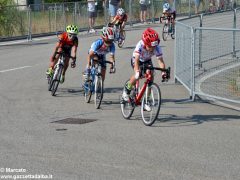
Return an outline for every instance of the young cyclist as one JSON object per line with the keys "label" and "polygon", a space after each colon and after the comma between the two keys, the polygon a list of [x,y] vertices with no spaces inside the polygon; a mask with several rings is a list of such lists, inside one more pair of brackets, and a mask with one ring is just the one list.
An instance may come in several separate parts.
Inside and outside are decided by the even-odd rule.
{"label": "young cyclist", "polygon": [[110,27],[103,27],[101,34],[101,38],[93,42],[88,52],[87,63],[85,74],[84,73],[85,80],[87,80],[90,74],[91,59],[102,61],[104,65],[101,70],[103,70],[101,72],[103,81],[104,81],[106,72],[106,63],[103,62],[106,61],[106,54],[109,53],[110,53],[110,61],[114,63],[110,65],[110,73],[115,73],[116,69],[115,68],[115,46],[113,42],[114,40],[114,29]]}
{"label": "young cyclist", "polygon": [[[166,18],[171,17],[172,19],[172,24],[174,28],[175,26],[174,27],[175,23],[176,15],[176,10],[173,8],[171,8],[169,3],[164,3],[163,8],[163,12],[162,17],[168,17]],[[160,18],[161,20],[161,17]]]}
{"label": "young cyclist", "polygon": [[116,15],[110,23],[109,25],[112,26],[114,25],[119,26],[120,32],[120,37],[121,39],[124,38],[123,33],[123,31],[125,27],[127,20],[128,17],[123,8],[119,8],[117,11],[117,14]]}
{"label": "young cyclist", "polygon": [[66,28],[66,32],[61,33],[63,34],[58,35],[58,42],[57,42],[55,47],[54,52],[50,59],[50,64],[49,68],[46,73],[48,77],[53,75],[53,69],[58,60],[59,56],[60,55],[56,53],[58,52],[59,53],[64,51],[67,56],[66,55],[65,67],[64,67],[60,81],[60,83],[63,83],[65,79],[65,74],[67,69],[69,65],[69,61],[72,51],[72,60],[71,67],[74,68],[75,68],[76,64],[76,56],[78,44],[78,40],[77,36],[78,32],[78,29],[76,25],[68,25]]}
{"label": "young cyclist", "polygon": [[[155,55],[158,61],[160,68],[165,68],[165,64],[163,58],[162,50],[160,46],[159,47],[160,40],[157,32],[151,28],[147,28],[143,33],[142,35],[142,39],[138,42],[133,52],[133,55],[131,59],[131,63],[135,73],[130,77],[130,81],[126,84],[122,97],[125,101],[128,101],[130,93],[137,80],[145,74],[145,70],[143,66],[152,66],[152,61],[151,57]],[[167,79],[167,77],[166,72],[162,72],[162,78],[163,80]]]}

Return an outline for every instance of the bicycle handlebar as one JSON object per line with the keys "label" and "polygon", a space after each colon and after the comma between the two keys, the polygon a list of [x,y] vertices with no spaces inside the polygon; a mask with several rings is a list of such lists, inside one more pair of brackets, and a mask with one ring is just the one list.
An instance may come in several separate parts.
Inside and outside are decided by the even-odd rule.
{"label": "bicycle handlebar", "polygon": [[72,57],[72,56],[67,54],[63,51],[61,52],[56,52],[56,54],[58,54],[63,55],[72,59],[75,59],[77,57]]}
{"label": "bicycle handlebar", "polygon": [[145,67],[146,69],[153,70],[159,70],[163,72],[169,73],[170,74],[171,67],[170,69],[170,67],[166,68],[153,67],[151,66],[149,67]]}
{"label": "bicycle handlebar", "polygon": [[167,82],[168,80],[169,78],[170,80],[170,76],[171,68],[170,67],[166,68],[151,67],[146,67],[146,69],[153,70],[159,70],[163,72],[166,72],[166,79],[163,79],[162,82]]}
{"label": "bicycle handlebar", "polygon": [[112,64],[113,66],[113,62],[109,61],[104,61],[104,62],[94,59],[91,60],[100,64],[105,63]]}

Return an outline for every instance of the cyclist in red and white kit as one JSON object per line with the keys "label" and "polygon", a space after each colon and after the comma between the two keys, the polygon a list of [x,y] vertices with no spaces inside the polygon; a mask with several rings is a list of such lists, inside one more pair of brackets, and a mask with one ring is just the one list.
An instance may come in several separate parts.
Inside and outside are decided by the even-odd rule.
{"label": "cyclist in red and white kit", "polygon": [[111,26],[116,25],[114,26],[119,26],[120,33],[120,37],[123,41],[124,36],[123,35],[123,31],[125,27],[127,20],[128,17],[123,8],[119,8],[117,11],[117,13],[115,17],[113,19],[109,24]]}
{"label": "cyclist in red and white kit", "polygon": [[[144,69],[144,66],[152,66],[152,57],[156,55],[160,68],[165,68],[165,64],[163,59],[163,55],[161,47],[159,45],[160,41],[158,33],[154,30],[150,28],[148,28],[143,32],[142,37],[142,39],[138,42],[134,50],[133,55],[131,59],[131,63],[134,70],[134,75],[131,76],[129,82],[126,84],[122,97],[125,101],[128,101],[129,97],[129,95],[132,89],[136,82],[139,78],[144,76],[146,69]],[[162,72],[162,78],[163,80],[167,78],[166,72]]]}

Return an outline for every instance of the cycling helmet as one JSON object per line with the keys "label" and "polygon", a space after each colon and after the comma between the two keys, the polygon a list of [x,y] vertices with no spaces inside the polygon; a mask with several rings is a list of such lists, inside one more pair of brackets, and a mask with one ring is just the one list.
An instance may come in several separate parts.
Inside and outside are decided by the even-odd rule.
{"label": "cycling helmet", "polygon": [[120,15],[121,16],[125,14],[125,12],[123,8],[119,8],[117,11],[117,15]]}
{"label": "cycling helmet", "polygon": [[163,7],[163,11],[166,11],[170,9],[170,7],[169,3],[164,3]]}
{"label": "cycling helmet", "polygon": [[67,33],[76,34],[78,34],[78,27],[75,25],[68,25],[66,28]]}
{"label": "cycling helmet", "polygon": [[113,41],[114,39],[114,29],[111,27],[103,27],[101,34],[101,38],[102,37],[104,41]]}
{"label": "cycling helmet", "polygon": [[160,42],[159,36],[157,32],[154,30],[150,28],[148,28],[143,32],[142,37],[142,41],[143,41],[145,45],[153,47],[158,45]]}

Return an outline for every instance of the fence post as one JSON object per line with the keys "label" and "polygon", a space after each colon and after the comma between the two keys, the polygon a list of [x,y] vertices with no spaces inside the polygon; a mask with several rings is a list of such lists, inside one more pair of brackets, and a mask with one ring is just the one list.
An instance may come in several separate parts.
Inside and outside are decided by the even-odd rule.
{"label": "fence post", "polygon": [[49,26],[49,32],[51,32],[51,8],[48,8],[48,12]]}
{"label": "fence post", "polygon": [[57,34],[57,7],[55,2],[54,10],[54,14],[55,18],[54,16],[55,20],[55,31]]}
{"label": "fence post", "polygon": [[131,7],[132,3],[132,0],[129,0],[129,15],[130,19],[129,24],[130,22],[130,26],[133,26],[132,19],[132,5]]}
{"label": "fence post", "polygon": [[[236,42],[235,37],[236,39],[236,31],[233,31],[233,50],[232,57],[236,57],[236,45],[235,47]],[[233,28],[236,29],[236,17],[237,9],[234,9],[234,15]]]}
{"label": "fence post", "polygon": [[27,40],[30,41],[32,40],[32,24],[31,13],[31,9],[29,4],[28,9],[28,21],[29,19],[28,26],[28,35]]}
{"label": "fence post", "polygon": [[194,101],[195,97],[195,62],[194,64],[195,58],[195,39],[196,29],[192,27],[191,28],[191,90],[190,99]]}
{"label": "fence post", "polygon": [[76,26],[76,21],[77,7],[77,2],[75,2],[74,5],[74,23]]}
{"label": "fence post", "polygon": [[102,0],[105,1],[104,6],[104,22],[106,26],[108,22],[108,17],[107,12],[108,14],[107,9],[108,11],[107,6],[110,6],[106,4],[109,2],[108,1]]}
{"label": "fence post", "polygon": [[191,0],[189,0],[189,17],[191,17]]}
{"label": "fence post", "polygon": [[67,18],[66,15],[65,7],[65,3],[63,3],[63,8],[64,22],[64,26],[62,30],[63,32],[65,30]]}
{"label": "fence post", "polygon": [[150,0],[149,1],[151,4],[151,14],[152,16],[151,20],[152,18],[152,23],[155,23],[154,12],[154,3],[153,5],[154,1],[152,0],[153,1]]}
{"label": "fence post", "polygon": [[[199,62],[199,69],[202,68],[201,58],[202,56],[201,57],[202,53],[202,29],[200,29],[199,32],[199,59],[198,57],[199,61],[198,64]],[[203,21],[203,14],[201,14],[200,17],[200,27],[204,26],[202,25]]]}

